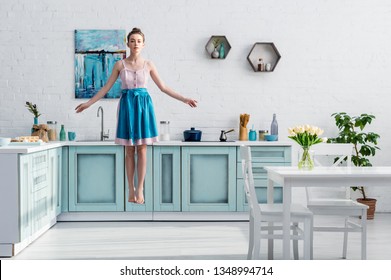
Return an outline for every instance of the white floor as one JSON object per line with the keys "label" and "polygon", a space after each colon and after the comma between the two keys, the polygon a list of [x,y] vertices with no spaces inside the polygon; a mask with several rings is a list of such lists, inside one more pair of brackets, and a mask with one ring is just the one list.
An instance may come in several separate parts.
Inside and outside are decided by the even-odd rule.
{"label": "white floor", "polygon": [[[223,222],[59,222],[41,237],[12,259],[37,259],[44,260],[55,259],[59,260],[72,259],[112,259],[116,260],[125,259],[196,259],[201,260],[216,259],[220,260],[237,259],[242,260],[246,259],[248,239],[248,222]],[[375,219],[368,222],[367,258],[371,260],[391,260],[391,214],[376,213]],[[314,258],[322,260],[340,259],[342,251],[342,233],[314,233]],[[349,238],[348,253],[348,259],[360,259],[360,243],[358,234],[352,233]],[[281,244],[276,240],[276,259],[280,258]],[[266,248],[262,247],[262,256],[266,259]],[[330,219],[322,218],[321,222],[330,222]]]}

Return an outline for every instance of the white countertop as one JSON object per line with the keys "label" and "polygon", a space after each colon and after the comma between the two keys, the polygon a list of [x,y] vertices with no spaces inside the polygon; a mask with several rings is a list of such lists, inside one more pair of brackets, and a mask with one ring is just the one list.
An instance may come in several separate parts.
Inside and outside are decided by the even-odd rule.
{"label": "white countertop", "polygon": [[254,146],[292,146],[292,142],[286,141],[229,141],[225,142],[215,141],[209,141],[191,142],[187,142],[179,140],[175,141],[163,141],[157,142],[152,145],[157,146],[239,146],[243,145]]}
{"label": "white countertop", "polygon": [[[12,144],[5,146],[0,146],[0,154],[21,153],[21,154],[37,152],[60,147],[65,146],[108,146],[117,145],[112,141],[106,141],[82,140],[80,141],[58,141],[46,143],[41,143],[40,145],[34,144],[29,145],[28,143]],[[157,146],[200,146],[204,147],[209,146],[238,146],[242,145],[257,146],[292,146],[292,142],[286,141],[235,141],[229,142],[212,141],[190,142],[185,142],[180,140],[164,141],[157,142],[152,145]]]}
{"label": "white countertop", "polygon": [[59,147],[64,146],[64,142],[50,142],[48,143],[41,143],[40,145],[34,144],[29,145],[28,143],[12,144],[5,146],[1,146],[0,149],[0,154],[21,153],[30,153],[37,152]]}

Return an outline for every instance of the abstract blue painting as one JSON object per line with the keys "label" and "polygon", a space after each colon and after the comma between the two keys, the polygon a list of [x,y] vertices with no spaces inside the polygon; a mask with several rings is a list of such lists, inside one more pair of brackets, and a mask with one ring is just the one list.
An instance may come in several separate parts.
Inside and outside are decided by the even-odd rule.
{"label": "abstract blue painting", "polygon": [[[75,30],[75,98],[91,98],[104,86],[108,79],[116,62],[126,57],[126,30]],[[121,93],[121,83],[119,78],[111,89],[104,98],[119,98]]]}

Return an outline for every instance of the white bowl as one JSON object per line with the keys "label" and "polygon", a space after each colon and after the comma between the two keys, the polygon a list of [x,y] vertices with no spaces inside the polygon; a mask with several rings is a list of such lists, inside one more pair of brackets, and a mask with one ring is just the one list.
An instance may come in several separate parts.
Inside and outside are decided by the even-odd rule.
{"label": "white bowl", "polygon": [[8,138],[0,137],[0,146],[6,146],[11,142],[11,138]]}

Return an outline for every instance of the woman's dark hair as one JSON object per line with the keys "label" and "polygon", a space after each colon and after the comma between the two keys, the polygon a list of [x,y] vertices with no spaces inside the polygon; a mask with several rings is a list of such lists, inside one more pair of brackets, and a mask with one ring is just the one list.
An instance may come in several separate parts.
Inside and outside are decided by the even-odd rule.
{"label": "woman's dark hair", "polygon": [[134,27],[136,28],[133,28],[131,32],[129,32],[128,36],[127,34],[127,39],[129,43],[130,36],[134,34],[138,34],[142,36],[143,37],[143,41],[145,41],[145,37],[141,30],[141,29]]}

